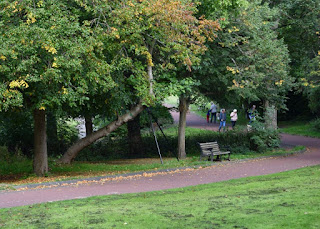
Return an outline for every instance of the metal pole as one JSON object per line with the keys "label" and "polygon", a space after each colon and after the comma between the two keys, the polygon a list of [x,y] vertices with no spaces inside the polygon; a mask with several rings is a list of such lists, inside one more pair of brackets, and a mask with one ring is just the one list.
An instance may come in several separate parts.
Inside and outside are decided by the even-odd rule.
{"label": "metal pole", "polygon": [[159,146],[155,132],[155,131],[152,124],[152,120],[148,107],[147,109],[149,113],[149,116],[151,128],[154,136],[158,152],[158,153],[160,157],[161,164],[163,164],[163,162]]}
{"label": "metal pole", "polygon": [[[155,117],[149,109],[148,107],[147,110],[150,116],[151,115],[152,117],[155,121],[160,130],[164,137],[168,145],[170,145],[172,144],[169,144],[169,142],[161,127],[157,121]],[[176,159],[179,161],[178,155],[176,153]],[[171,147],[172,152],[174,152],[174,149],[173,151],[172,146]]]}

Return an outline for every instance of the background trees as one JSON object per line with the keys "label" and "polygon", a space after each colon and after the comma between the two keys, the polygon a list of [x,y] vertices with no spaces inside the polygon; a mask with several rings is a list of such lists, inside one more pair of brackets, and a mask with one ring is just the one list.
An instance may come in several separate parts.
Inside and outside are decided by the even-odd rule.
{"label": "background trees", "polygon": [[[315,73],[319,67],[316,63],[318,52],[320,47],[319,32],[320,21],[319,17],[320,9],[320,2],[316,0],[309,0],[305,1],[299,0],[294,0],[292,1],[286,0],[280,1],[265,1],[270,2],[271,6],[278,7],[280,11],[279,24],[279,28],[278,30],[280,37],[283,37],[284,41],[288,47],[291,61],[290,66],[291,68],[290,75],[295,78],[297,82],[301,83],[300,86],[296,90],[296,94],[302,91],[304,92],[304,96],[309,99],[309,106],[313,112],[318,113],[319,111],[319,106],[318,99],[319,91],[311,81],[317,82],[313,80],[318,76]],[[296,102],[290,108],[294,114],[296,110],[306,110],[309,114],[308,107],[306,106],[307,100],[305,104],[301,104],[298,107]],[[295,99],[296,96],[292,95],[289,97]],[[297,99],[304,100],[301,96]]]}
{"label": "background trees", "polygon": [[[288,71],[289,57],[288,51],[284,41],[279,38],[277,33],[279,13],[276,8],[270,9],[268,5],[260,2],[262,1],[251,1],[236,10],[232,10],[228,18],[228,22],[218,36],[216,47],[210,56],[204,56],[204,68],[211,76],[212,80],[206,81],[202,84],[202,90],[223,104],[227,103],[241,101],[262,101],[265,107],[265,113],[268,127],[276,128],[277,124],[275,108],[283,108],[287,91],[293,86],[293,80]],[[216,84],[210,85],[214,77]],[[218,68],[212,69],[211,67],[213,63]],[[199,69],[200,73],[204,69]]]}

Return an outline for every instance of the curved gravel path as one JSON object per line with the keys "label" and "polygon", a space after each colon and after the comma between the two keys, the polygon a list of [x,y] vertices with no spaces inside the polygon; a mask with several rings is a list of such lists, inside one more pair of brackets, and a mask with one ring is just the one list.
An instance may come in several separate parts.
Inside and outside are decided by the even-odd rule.
{"label": "curved gravel path", "polygon": [[[74,184],[58,185],[53,185],[48,187],[33,189],[28,189],[16,191],[4,191],[0,192],[0,208],[5,208],[17,206],[28,205],[37,203],[48,202],[71,199],[77,199],[92,196],[143,192],[168,189],[222,181],[244,177],[269,174],[320,164],[320,139],[282,134],[282,142],[287,145],[304,145],[308,147],[307,152],[285,157],[275,157],[247,160],[235,162],[228,162],[216,163],[212,166],[198,169],[186,169],[173,171],[149,173],[133,174],[126,176],[122,176],[89,181],[82,181]],[[216,130],[218,124],[207,124],[205,120],[191,113],[187,115],[187,126]],[[176,122],[178,117],[176,112],[172,114]]]}

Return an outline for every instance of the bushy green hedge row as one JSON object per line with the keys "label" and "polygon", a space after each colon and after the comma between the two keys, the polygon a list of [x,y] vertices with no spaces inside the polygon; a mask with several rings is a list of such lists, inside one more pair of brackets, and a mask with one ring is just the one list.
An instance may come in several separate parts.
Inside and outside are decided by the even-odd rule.
{"label": "bushy green hedge row", "polygon": [[[271,149],[279,146],[280,142],[278,132],[262,129],[254,129],[249,132],[241,130],[237,131],[229,131],[221,133],[212,131],[190,128],[186,128],[186,151],[188,156],[200,156],[200,150],[197,143],[202,142],[217,141],[222,146],[230,146],[233,153],[242,153],[250,151],[254,151],[264,153],[267,149]],[[128,148],[129,146],[126,138],[115,138],[109,137],[102,140],[87,149],[83,150],[78,157],[77,160],[91,160],[95,161],[111,159],[132,158],[155,157],[159,157],[153,133],[148,132],[143,135],[143,144],[146,152],[140,154],[130,155]],[[177,135],[178,131],[177,127],[172,127],[165,130],[165,138],[160,131],[157,131],[157,140],[159,144],[162,157],[172,157],[177,155],[177,150],[178,144]]]}

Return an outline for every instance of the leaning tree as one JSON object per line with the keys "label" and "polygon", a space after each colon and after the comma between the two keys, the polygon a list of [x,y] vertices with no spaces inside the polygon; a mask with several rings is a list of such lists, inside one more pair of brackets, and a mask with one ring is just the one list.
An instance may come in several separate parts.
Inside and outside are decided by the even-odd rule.
{"label": "leaning tree", "polygon": [[[101,38],[105,46],[105,54],[108,58],[108,62],[112,65],[110,73],[120,83],[106,100],[115,103],[114,111],[118,116],[106,126],[81,139],[68,149],[61,159],[61,163],[70,163],[82,149],[99,139],[108,135],[122,125],[135,117],[143,110],[145,105],[150,106],[157,100],[167,95],[169,85],[177,80],[172,74],[156,75],[157,72],[174,70],[177,66],[184,66],[188,69],[199,60],[198,55],[206,50],[204,44],[207,38],[211,38],[219,26],[218,22],[195,17],[196,5],[192,0],[178,1],[157,0],[143,1],[98,1],[89,0],[85,1],[77,1],[83,8],[95,16],[90,22],[93,30],[98,28],[103,30]],[[131,109],[125,109],[130,104]]]}

